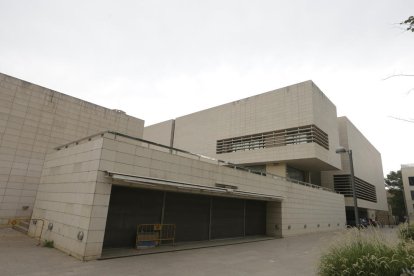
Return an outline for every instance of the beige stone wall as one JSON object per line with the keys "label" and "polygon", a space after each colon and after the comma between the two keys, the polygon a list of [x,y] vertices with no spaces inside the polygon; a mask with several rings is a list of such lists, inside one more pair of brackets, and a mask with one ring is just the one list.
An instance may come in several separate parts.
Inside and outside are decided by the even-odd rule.
{"label": "beige stone wall", "polygon": [[404,192],[409,218],[411,223],[414,222],[414,200],[411,195],[411,191],[414,191],[414,186],[410,186],[408,177],[414,177],[414,164],[410,164],[412,165],[402,165],[401,168],[403,184],[404,188]]}
{"label": "beige stone wall", "polygon": [[[214,187],[216,182],[239,186],[239,190],[285,197],[282,202],[282,224],[281,228],[283,236],[287,236],[306,233],[313,231],[320,231],[344,227],[345,222],[344,199],[342,195],[305,186],[269,176],[261,176],[217,165],[216,162],[206,159],[199,160],[188,156],[178,156],[165,152],[153,150],[139,145],[132,141],[121,138],[115,140],[107,135],[103,145],[103,150],[100,170],[114,171],[120,173],[192,183]],[[306,223],[308,228],[303,228]]]}
{"label": "beige stone wall", "polygon": [[[292,182],[288,182],[283,179],[270,176],[262,176],[255,174],[220,166],[214,161],[207,159],[200,159],[188,155],[182,156],[171,154],[167,150],[161,151],[146,148],[138,143],[121,137],[114,138],[106,134],[103,149],[100,170],[161,179],[165,179],[214,187],[217,182],[237,186],[243,191],[284,197],[281,206],[282,225],[278,225],[280,232],[284,237],[317,231],[325,231],[333,229],[343,228],[345,224],[344,196],[335,193],[305,186]],[[275,227],[268,225],[268,230]]]}
{"label": "beige stone wall", "polygon": [[339,135],[338,128],[336,107],[318,87],[312,82],[312,100],[313,108],[312,108],[314,124],[318,126],[321,126],[324,131],[328,133],[329,141],[329,151],[324,150],[322,147],[317,147],[316,150],[318,151],[316,155],[330,164],[334,164],[335,168],[342,169],[340,159],[335,152],[339,145]]}
{"label": "beige stone wall", "polygon": [[[395,224],[395,220],[393,216],[392,215],[391,211],[377,211],[376,214],[377,221],[382,225],[393,225]],[[389,205],[389,209],[391,209],[390,207]]]}
{"label": "beige stone wall", "polygon": [[[142,137],[144,121],[130,116],[124,113],[112,110],[30,83],[5,75],[0,73],[0,224],[7,223],[9,218],[30,216],[34,202],[45,156],[47,152],[59,145],[108,129],[122,132],[138,137]],[[29,209],[22,209],[25,205]]]}
{"label": "beige stone wall", "polygon": [[266,164],[266,172],[283,177],[286,177],[287,170],[286,165],[285,163],[274,163],[270,164]]}
{"label": "beige stone wall", "polygon": [[345,228],[346,222],[344,204],[344,199],[342,195],[310,188],[305,189],[300,185],[290,183],[287,195],[287,200],[283,202],[282,207],[283,229],[283,236],[292,236],[311,232],[326,231]]}
{"label": "beige stone wall", "polygon": [[[69,147],[48,155],[45,165],[33,215],[54,223],[53,231],[46,230],[42,238],[54,240],[57,247],[81,259],[93,259],[101,254],[107,212],[109,204],[111,185],[119,185],[148,188],[145,184],[115,180],[106,176],[106,171],[143,177],[214,187],[216,182],[238,186],[239,191],[282,197],[282,202],[268,202],[267,234],[278,236],[289,236],[318,231],[325,231],[344,228],[345,222],[344,200],[342,195],[285,181],[281,178],[258,175],[218,165],[217,161],[186,154],[173,152],[153,146],[149,146],[139,141],[107,133],[102,137],[85,143],[69,145]],[[90,179],[84,181],[81,175],[77,175],[75,169],[80,167],[94,169],[86,174]],[[84,232],[86,238],[81,242],[75,238],[80,229]],[[149,188],[161,190],[178,190],[157,185]],[[99,169],[95,172],[96,158],[99,158]],[[57,198],[59,203],[49,204],[50,200]],[[209,193],[199,191],[196,193]],[[82,225],[77,221],[83,221]],[[89,227],[86,227],[89,220]]]}
{"label": "beige stone wall", "polygon": [[[353,160],[355,176],[375,186],[377,198],[377,203],[372,202],[360,199],[358,199],[358,206],[361,208],[365,208],[375,210],[380,210],[384,211],[388,210],[383,174],[381,155],[379,152],[349,120],[345,117],[338,118],[338,123],[340,138],[340,144],[347,149],[351,149],[353,154]],[[329,187],[333,188],[333,175],[338,174],[350,174],[349,161],[348,154],[340,154],[343,169],[339,171],[322,172],[322,182],[323,186]],[[353,206],[352,199],[346,199],[347,206]]]}
{"label": "beige stone wall", "polygon": [[[238,186],[240,190],[256,193],[260,193],[285,197],[280,206],[276,203],[270,203],[267,229],[269,234],[288,236],[318,231],[325,231],[333,229],[343,228],[345,224],[344,199],[342,195],[307,187],[280,179],[267,176],[260,176],[216,165],[215,161],[201,162],[197,159],[172,155],[166,152],[155,151],[138,145],[129,140],[116,141],[108,138],[104,140],[102,157],[101,170],[105,170],[134,175],[179,181],[214,187],[216,182],[229,184]],[[280,220],[277,216],[281,216],[281,221],[281,225],[271,225]],[[282,213],[277,212],[277,208],[281,209]]]}
{"label": "beige stone wall", "polygon": [[[330,101],[316,86],[312,81],[307,81],[297,84],[215,107],[177,118],[175,122],[174,147],[240,164],[246,164],[267,163],[283,161],[288,161],[303,169],[315,170],[340,168],[340,158],[334,153],[339,144],[336,117],[336,108]],[[216,154],[216,140],[300,126],[310,125],[315,124],[329,135],[329,151],[314,143],[294,145],[221,154]],[[170,137],[167,121],[156,125],[146,127],[144,133],[146,139],[160,143],[166,137]],[[164,126],[165,132],[152,130],[156,128],[161,131],[160,126]]]}
{"label": "beige stone wall", "polygon": [[169,120],[164,122],[152,125],[150,127],[146,127],[143,136],[145,140],[147,140],[167,146],[171,146],[172,138],[173,133],[172,133],[174,125],[174,120]]}
{"label": "beige stone wall", "polygon": [[[105,226],[110,189],[109,185],[97,185],[97,177],[102,150],[102,139],[98,136],[96,140],[88,141],[66,149],[50,153],[46,157],[34,207],[32,219],[44,219],[44,226],[41,238],[45,240],[53,241],[55,247],[79,259],[85,260],[100,257],[95,252],[100,252],[104,233],[101,229]],[[41,229],[41,220],[36,225],[30,224],[29,235],[39,236]],[[79,231],[84,233],[83,241],[77,238]],[[54,226],[52,230],[47,229],[50,223]]]}

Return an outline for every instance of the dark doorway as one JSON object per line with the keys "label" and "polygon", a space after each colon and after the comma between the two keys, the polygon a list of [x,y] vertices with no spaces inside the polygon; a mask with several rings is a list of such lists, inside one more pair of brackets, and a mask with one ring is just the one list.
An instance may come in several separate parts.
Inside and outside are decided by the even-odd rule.
{"label": "dark doorway", "polygon": [[[346,206],[346,217],[347,225],[354,226],[356,226],[355,218],[355,214],[354,207],[348,206]],[[360,219],[360,220],[364,218],[365,219],[369,218],[368,217],[367,209],[362,208],[358,208],[358,215]]]}
{"label": "dark doorway", "polygon": [[186,193],[167,192],[137,188],[133,188],[113,185],[111,195],[104,239],[104,248],[127,247],[134,247],[135,243],[137,227],[138,224],[176,224],[176,241],[180,242],[230,238],[266,234],[266,221],[267,203],[262,201],[202,195]]}
{"label": "dark doorway", "polygon": [[160,223],[162,203],[163,201],[163,192],[143,189],[135,189],[113,185],[112,188],[106,225],[104,240],[104,247],[129,247],[134,246],[135,242],[137,227],[138,224],[153,223]]}
{"label": "dark doorway", "polygon": [[252,235],[266,235],[266,202],[262,201],[258,201],[246,200],[246,214],[245,233],[247,236]]}
{"label": "dark doorway", "polygon": [[231,198],[225,198],[215,197],[212,201],[211,238],[213,239],[217,239],[235,237],[240,237],[244,236],[244,200]]}
{"label": "dark doorway", "polygon": [[177,193],[167,193],[166,197],[164,221],[165,224],[176,224],[176,241],[193,241],[208,240],[209,236],[209,224],[210,202],[209,197],[200,195]]}

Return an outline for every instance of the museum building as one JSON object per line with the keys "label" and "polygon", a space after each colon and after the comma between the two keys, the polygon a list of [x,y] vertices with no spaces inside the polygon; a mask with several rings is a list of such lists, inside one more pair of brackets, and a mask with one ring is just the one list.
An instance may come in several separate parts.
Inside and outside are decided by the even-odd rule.
{"label": "museum building", "polygon": [[137,246],[137,225],[174,225],[175,243],[259,236],[283,237],[313,232],[341,229],[352,222],[349,162],[347,155],[337,154],[335,149],[342,147],[353,150],[357,196],[360,215],[374,217],[387,210],[380,154],[346,117],[337,118],[336,107],[318,88],[312,81],[308,81],[218,106],[144,128],[144,121],[130,116],[119,110],[110,110],[0,73],[0,223],[5,224],[16,219],[30,219],[29,235],[54,242],[55,247],[82,260],[99,259],[107,249]]}

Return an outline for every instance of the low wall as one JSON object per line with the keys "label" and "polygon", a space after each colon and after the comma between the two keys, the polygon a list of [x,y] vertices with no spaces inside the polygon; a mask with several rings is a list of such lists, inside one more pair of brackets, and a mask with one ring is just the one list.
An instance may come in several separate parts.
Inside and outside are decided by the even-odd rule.
{"label": "low wall", "polygon": [[[103,139],[98,139],[48,154],[45,161],[33,211],[32,219],[44,219],[44,226],[42,234],[42,240],[53,241],[55,247],[81,260],[94,259],[100,256],[101,248],[101,243],[94,243],[103,239],[103,233],[93,229],[105,227],[105,220],[99,217],[106,217],[108,202],[101,202],[101,193],[106,191],[109,197],[110,191],[110,186],[104,191],[99,190],[96,186]],[[35,225],[31,224],[29,230],[29,235],[38,236],[40,231],[37,227],[39,223]],[[82,239],[78,238],[83,235]]]}

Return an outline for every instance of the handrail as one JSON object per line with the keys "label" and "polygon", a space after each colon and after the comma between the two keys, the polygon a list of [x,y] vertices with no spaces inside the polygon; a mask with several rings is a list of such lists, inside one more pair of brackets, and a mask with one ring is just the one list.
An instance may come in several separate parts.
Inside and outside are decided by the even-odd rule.
{"label": "handrail", "polygon": [[36,229],[34,232],[34,238],[36,238],[36,235],[35,237],[37,230],[36,232],[38,226],[37,225],[37,221],[42,221],[42,225],[39,237],[38,238],[38,245],[42,244],[41,243],[41,237],[43,233],[43,230],[45,222],[44,219],[36,218],[29,218],[31,219],[25,218],[17,218],[9,220],[9,224],[13,225],[12,226],[16,225],[19,221],[29,221],[29,226],[28,230],[30,229],[30,225],[32,222],[35,226],[36,224]]}
{"label": "handrail", "polygon": [[[37,221],[41,221],[42,223],[42,225],[40,233],[38,240],[38,245],[42,244],[41,243],[41,237],[43,233],[43,230],[45,222],[44,219],[36,218],[32,219],[30,219],[30,222],[36,222],[36,223],[33,223],[36,225],[36,229],[37,229],[37,225]],[[36,231],[34,232],[36,235]]]}
{"label": "handrail", "polygon": [[125,134],[109,130],[107,130],[68,143],[54,148],[56,150],[60,150],[68,147],[71,145],[77,145],[80,141],[90,140],[95,137],[99,136],[103,137],[107,133],[122,137],[133,140],[141,142],[169,150],[170,155],[175,153],[173,152],[178,152],[186,154],[197,157],[198,160],[205,159],[216,162],[220,165],[256,174],[263,176],[269,176],[275,179],[278,179],[297,184],[317,189],[340,194],[340,193],[332,189],[309,183],[293,179],[286,177],[279,176],[271,173],[259,171],[226,161],[194,153],[184,150],[168,146],[150,141]]}

